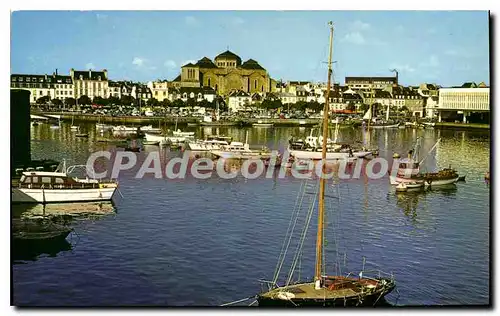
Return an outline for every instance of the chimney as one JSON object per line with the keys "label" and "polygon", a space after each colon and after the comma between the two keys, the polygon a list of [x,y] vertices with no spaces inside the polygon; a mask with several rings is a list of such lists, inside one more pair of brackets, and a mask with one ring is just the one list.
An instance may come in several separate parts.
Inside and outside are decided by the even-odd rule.
{"label": "chimney", "polygon": [[91,69],[89,69],[89,79],[91,79],[91,75],[92,75]]}
{"label": "chimney", "polygon": [[55,72],[56,76],[58,75],[58,71],[57,67]]}

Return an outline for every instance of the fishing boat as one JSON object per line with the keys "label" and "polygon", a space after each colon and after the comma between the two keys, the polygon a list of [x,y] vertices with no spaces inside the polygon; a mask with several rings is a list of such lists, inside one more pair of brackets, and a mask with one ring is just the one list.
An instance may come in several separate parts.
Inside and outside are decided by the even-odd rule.
{"label": "fishing boat", "polygon": [[[367,276],[368,271],[362,271],[356,276],[350,273],[346,275],[326,275],[325,260],[325,242],[324,238],[325,212],[325,192],[326,182],[325,177],[319,177],[318,204],[318,224],[316,228],[316,255],[314,279],[306,282],[299,281],[291,283],[292,275],[289,274],[287,282],[283,285],[279,286],[275,280],[268,283],[268,290],[257,295],[258,306],[289,306],[293,307],[300,306],[360,306],[373,305],[378,301],[382,299],[395,288],[395,281],[393,277],[385,277],[381,274],[373,277]],[[325,165],[327,157],[328,114],[329,101],[327,97],[325,104],[323,130],[323,143],[322,150],[323,172],[325,172]],[[328,63],[328,72],[327,95],[329,95],[331,85],[333,25],[330,21],[330,49]],[[280,260],[286,256],[280,254]]]}
{"label": "fishing boat", "polygon": [[421,189],[425,187],[424,182],[422,181],[414,181],[410,182],[403,182],[399,183],[396,187],[396,191],[399,192],[405,192],[409,190]]}
{"label": "fishing boat", "polygon": [[118,126],[113,126],[112,128],[113,132],[126,133],[134,133],[138,131],[140,129],[137,127],[129,127],[124,125],[120,125]]}
{"label": "fishing boat", "polygon": [[271,128],[275,126],[274,125],[273,123],[264,123],[264,122],[260,120],[256,123],[252,124],[253,127],[267,128]]}
{"label": "fishing boat", "polygon": [[146,140],[141,143],[144,145],[158,146],[160,145],[160,141],[148,141]]}
{"label": "fishing boat", "polygon": [[140,127],[140,131],[144,132],[159,133],[163,130],[160,128],[155,128],[151,125],[147,125],[149,126],[142,126]]}
{"label": "fishing boat", "polygon": [[232,141],[229,145],[223,146],[218,150],[212,150],[209,152],[217,158],[232,159],[267,159],[271,157],[270,151],[264,148],[261,150],[254,150],[250,149],[248,142],[248,131],[246,134],[246,139],[245,143]]}
{"label": "fishing boat", "polygon": [[186,140],[186,146],[188,150],[195,151],[202,151],[221,150],[224,146],[228,146],[232,139],[231,137],[219,136],[209,136],[204,140]]}
{"label": "fishing boat", "polygon": [[179,137],[185,137],[194,136],[195,132],[184,132],[179,129],[175,131],[173,131],[173,135]]}
{"label": "fishing boat", "polygon": [[423,159],[419,161],[417,160],[418,154],[418,147],[420,138],[418,138],[414,150],[409,151],[408,158],[398,161],[399,165],[396,175],[390,178],[391,184],[396,185],[402,182],[406,184],[414,182],[421,182],[426,186],[437,186],[448,185],[456,183],[460,178],[456,170],[449,168],[444,168],[436,172],[421,173],[420,170],[422,163],[439,143],[441,139],[440,138]]}
{"label": "fishing boat", "polygon": [[92,178],[80,178],[70,175],[77,168],[86,168],[86,165],[80,165],[70,166],[67,170],[64,160],[55,172],[35,171],[31,171],[23,172],[21,177],[17,184],[12,186],[12,203],[51,203],[74,202],[104,201],[111,200],[113,195],[118,187],[117,181],[102,181]]}

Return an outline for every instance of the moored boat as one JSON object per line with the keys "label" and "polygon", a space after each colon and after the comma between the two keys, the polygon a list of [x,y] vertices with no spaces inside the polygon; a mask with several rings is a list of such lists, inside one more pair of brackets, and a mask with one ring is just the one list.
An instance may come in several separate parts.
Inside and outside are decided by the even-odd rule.
{"label": "moored boat", "polygon": [[204,140],[186,140],[186,146],[188,150],[195,151],[201,151],[222,150],[223,146],[227,146],[230,144],[232,137],[216,136],[209,136]]}
{"label": "moored boat", "polygon": [[17,185],[12,186],[12,203],[46,203],[104,201],[111,200],[113,195],[117,189],[118,185],[117,181],[100,181],[96,179],[91,179],[87,178],[83,179],[69,175],[77,167],[86,167],[84,166],[71,166],[68,173],[64,168],[60,171],[51,172],[39,171],[31,171],[23,172],[21,177]]}
{"label": "moored boat", "polygon": [[[294,274],[297,262],[302,260],[302,246],[306,238],[307,226],[315,208],[315,202],[310,209],[295,257],[290,270],[287,274],[287,281],[282,285],[278,285],[277,280],[286,257],[293,231],[290,227],[294,226],[297,219],[292,217],[282,249],[280,253],[280,257],[273,280],[268,283],[268,290],[257,295],[258,307],[267,306],[316,306],[320,307],[347,306],[361,306],[374,305],[394,289],[396,285],[393,275],[385,277],[380,271],[377,275],[371,276],[367,275],[369,271],[361,271],[357,276],[350,273],[346,276],[340,275],[333,276],[326,273],[327,267],[326,261],[327,253],[325,249],[325,192],[326,182],[325,177],[319,177],[317,222],[316,231],[316,251],[314,280],[295,281]],[[326,98],[324,107],[322,157],[322,168],[324,173],[327,157],[327,143],[329,98]],[[326,95],[330,94],[332,65],[333,22],[330,22],[330,45],[328,63],[328,78]]]}

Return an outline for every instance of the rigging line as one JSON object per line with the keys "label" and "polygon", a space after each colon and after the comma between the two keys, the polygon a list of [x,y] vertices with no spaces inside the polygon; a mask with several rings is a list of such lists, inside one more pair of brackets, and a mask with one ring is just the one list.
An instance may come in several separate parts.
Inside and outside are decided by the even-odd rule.
{"label": "rigging line", "polygon": [[[302,250],[306,235],[309,227],[310,221],[314,212],[315,207],[317,198],[317,193],[311,204],[311,206],[307,216],[307,218],[302,234],[301,233],[300,243],[297,245],[296,254],[294,258],[286,284],[287,285],[289,285],[295,269],[298,260],[297,255]],[[317,192],[319,192],[319,184],[317,187]]]}
{"label": "rigging line", "polygon": [[[333,202],[329,201],[328,202],[328,209],[331,216],[332,224],[333,229],[331,230],[333,234],[333,242],[335,246],[334,248],[335,254],[336,259],[335,260],[336,270],[338,266],[339,271],[341,271],[340,268],[340,263],[338,259],[339,251],[338,240],[337,235],[337,231],[339,231],[337,223],[334,223],[335,219],[334,214]],[[325,261],[326,263],[326,259],[325,257]]]}
{"label": "rigging line", "polygon": [[[292,238],[294,230],[298,220],[300,211],[301,210],[304,197],[305,196],[302,191],[305,191],[307,184],[307,179],[301,183],[301,190],[299,190],[299,195],[298,194],[295,208],[292,214],[285,238],[280,255],[273,279],[273,283],[277,284],[276,283],[282,268]],[[295,214],[295,222],[293,220]],[[300,201],[299,200],[299,196],[301,196]],[[288,236],[288,242],[286,241]],[[293,226],[291,225],[293,221]],[[291,226],[291,231],[290,229]],[[286,243],[286,248],[285,246]]]}
{"label": "rigging line", "polygon": [[249,300],[255,298],[255,296],[250,296],[252,297],[249,297],[242,299],[219,305],[220,306],[226,306],[238,303]]}

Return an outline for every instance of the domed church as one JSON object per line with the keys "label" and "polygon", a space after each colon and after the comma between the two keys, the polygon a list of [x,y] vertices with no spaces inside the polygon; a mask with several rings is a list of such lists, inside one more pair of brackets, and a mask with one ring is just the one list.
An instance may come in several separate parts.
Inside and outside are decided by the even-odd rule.
{"label": "domed church", "polygon": [[250,59],[242,63],[241,57],[228,50],[215,57],[214,61],[206,57],[204,57],[195,64],[189,63],[181,67],[181,75],[176,80],[180,80],[180,86],[187,87],[211,87],[220,95],[226,95],[235,90],[241,90],[250,93],[263,93],[271,91],[271,79],[267,71],[254,60]]}

